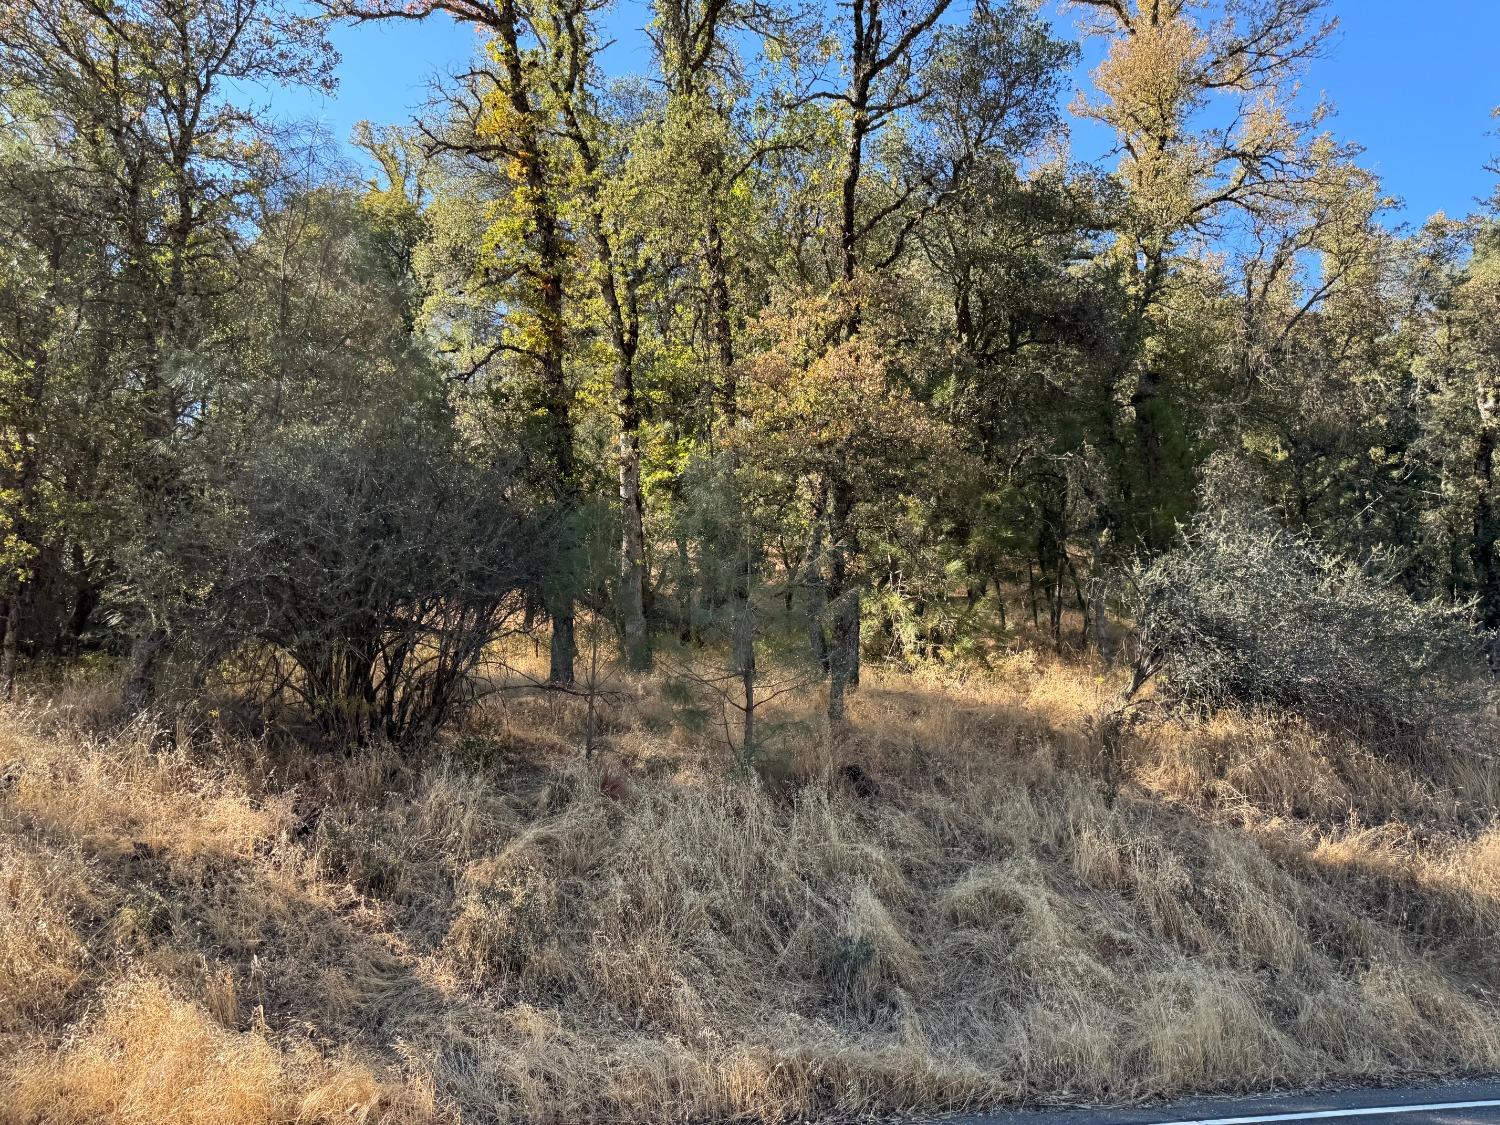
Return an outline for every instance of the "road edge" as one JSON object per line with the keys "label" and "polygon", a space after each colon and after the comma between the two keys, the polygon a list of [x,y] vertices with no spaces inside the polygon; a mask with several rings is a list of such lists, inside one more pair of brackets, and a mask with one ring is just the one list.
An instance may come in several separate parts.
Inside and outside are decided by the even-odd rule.
{"label": "road edge", "polygon": [[943,1115],[893,1119],[903,1125],[1101,1125],[1153,1125],[1201,1121],[1233,1117],[1251,1117],[1338,1110],[1404,1106],[1500,1099],[1500,1076],[1485,1076],[1458,1080],[1441,1080],[1428,1084],[1406,1084],[1388,1087],[1351,1087],[1241,1095],[1200,1096],[1125,1106],[1108,1104],[998,1109],[985,1112],[967,1111]]}

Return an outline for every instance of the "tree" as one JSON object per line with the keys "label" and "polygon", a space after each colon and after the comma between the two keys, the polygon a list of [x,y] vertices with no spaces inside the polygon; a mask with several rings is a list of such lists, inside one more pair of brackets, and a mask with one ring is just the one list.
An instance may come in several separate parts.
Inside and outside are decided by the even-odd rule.
{"label": "tree", "polygon": [[[102,424],[93,436],[93,456],[75,410],[100,394],[99,372],[90,354],[98,347],[97,328],[85,319],[85,308],[109,283],[102,264],[90,252],[99,235],[86,200],[67,183],[56,122],[38,110],[33,97],[12,98],[0,147],[0,201],[7,235],[0,278],[0,416],[4,426],[3,545],[0,549],[5,605],[3,654],[0,658],[0,688],[7,699],[13,694],[18,655],[25,639],[35,651],[64,643],[63,613],[74,637],[81,633],[91,609],[91,591],[80,585],[69,591],[65,563],[71,547],[82,549],[75,509],[80,483],[101,452],[110,448],[111,428]],[[65,606],[70,594],[74,602],[71,614]]]}
{"label": "tree", "polygon": [[1484,215],[1467,222],[1451,222],[1438,216],[1428,224],[1421,249],[1419,315],[1411,318],[1423,332],[1413,346],[1412,365],[1422,391],[1417,463],[1429,471],[1424,477],[1441,500],[1447,594],[1456,599],[1470,593],[1477,598],[1482,621],[1490,630],[1500,626],[1500,498],[1496,494],[1496,451],[1500,438],[1500,334],[1495,325],[1500,312],[1500,238],[1494,220]]}
{"label": "tree", "polygon": [[[148,701],[164,637],[153,613],[151,546],[176,502],[179,446],[211,393],[202,363],[211,349],[217,308],[235,284],[231,256],[255,191],[277,170],[257,115],[234,97],[248,83],[329,85],[333,57],[317,23],[270,0],[129,0],[119,3],[71,0],[56,4],[25,0],[0,27],[0,75],[8,92],[51,116],[57,152],[48,158],[77,201],[87,201],[93,261],[110,264],[108,282],[88,310],[108,323],[99,336],[109,353],[102,365],[115,374],[111,406],[129,416],[133,446],[125,479],[130,505],[123,518],[147,571],[129,576],[134,636],[124,695],[135,706]],[[25,600],[19,593],[10,599],[14,611]]]}
{"label": "tree", "polygon": [[[742,452],[763,504],[798,511],[811,539],[799,580],[812,596],[811,636],[813,650],[830,676],[829,718],[836,726],[844,721],[844,696],[858,674],[861,518],[889,503],[896,494],[934,485],[948,457],[949,433],[931,417],[902,382],[877,331],[846,334],[852,307],[870,307],[887,312],[868,292],[836,291],[832,297],[811,296],[790,300],[764,314],[759,324],[764,344],[749,372],[747,416]],[[832,627],[831,638],[825,632],[825,615]]]}
{"label": "tree", "polygon": [[646,575],[644,513],[641,478],[641,415],[637,393],[637,362],[641,331],[640,289],[646,267],[642,253],[642,242],[607,199],[606,179],[619,175],[625,154],[623,122],[606,120],[593,89],[597,79],[595,56],[602,44],[592,19],[599,0],[567,0],[536,5],[528,11],[528,23],[535,38],[549,105],[559,119],[558,128],[573,165],[564,173],[575,194],[592,246],[594,279],[603,305],[613,359],[612,384],[618,439],[616,460],[621,534],[619,551],[617,597],[628,664],[638,670],[649,667],[651,654],[644,605]]}
{"label": "tree", "polygon": [[1123,301],[1111,382],[1114,419],[1109,445],[1116,484],[1103,512],[1105,534],[1116,543],[1160,549],[1171,537],[1174,519],[1190,504],[1192,443],[1184,410],[1195,388],[1173,386],[1173,345],[1168,335],[1167,312],[1180,295],[1191,297],[1196,271],[1187,267],[1186,255],[1241,223],[1288,205],[1297,206],[1327,163],[1345,155],[1313,137],[1328,110],[1321,105],[1304,119],[1294,118],[1295,84],[1302,68],[1326,43],[1334,24],[1323,18],[1324,0],[1219,0],[1211,6],[1182,0],[1073,0],[1090,17],[1088,31],[1108,38],[1108,54],[1094,74],[1098,96],[1080,98],[1076,111],[1113,129],[1123,153],[1116,173],[1125,191],[1112,256]]}
{"label": "tree", "polygon": [[[861,208],[867,144],[896,114],[925,100],[924,67],[933,42],[930,33],[949,6],[950,0],[932,0],[910,7],[899,5],[892,12],[882,0],[850,0],[846,69],[849,80],[843,92],[828,94],[847,114],[838,217],[839,279],[850,286],[862,265],[878,269],[895,261],[905,249],[905,240],[921,213],[901,214],[920,186],[917,181],[898,186],[892,199]],[[858,324],[858,306],[851,308],[851,332]],[[883,235],[889,241],[876,250],[871,245]]]}
{"label": "tree", "polygon": [[[532,9],[511,0],[425,0],[407,5],[379,0],[319,0],[330,14],[358,20],[423,19],[442,11],[490,36],[485,60],[448,94],[449,117],[440,127],[426,130],[427,152],[477,164],[498,173],[503,188],[492,196],[480,245],[468,259],[473,271],[465,284],[478,299],[498,304],[505,312],[494,339],[479,344],[480,354],[467,372],[470,378],[502,354],[533,371],[538,387],[537,405],[546,417],[546,437],[559,503],[576,511],[582,496],[576,460],[574,425],[574,391],[564,366],[571,349],[567,303],[575,250],[563,215],[567,194],[565,158],[558,153],[556,111],[545,76],[538,73]],[[570,573],[559,573],[547,584],[544,597],[552,624],[550,681],[564,686],[573,682],[576,647],[573,635],[576,589]],[[564,523],[557,530],[571,545],[561,556],[575,553],[578,528]]]}

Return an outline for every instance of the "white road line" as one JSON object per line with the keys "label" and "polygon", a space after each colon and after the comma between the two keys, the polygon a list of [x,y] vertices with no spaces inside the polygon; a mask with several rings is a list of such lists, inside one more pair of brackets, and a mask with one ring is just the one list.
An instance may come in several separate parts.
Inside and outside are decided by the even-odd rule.
{"label": "white road line", "polygon": [[1378,1115],[1390,1115],[1492,1107],[1500,1107],[1500,1099],[1408,1105],[1363,1107],[1278,1114],[1205,1119],[1193,1119],[1169,1122],[1156,1122],[1151,1125],[1261,1125],[1265,1123],[1301,1121]]}

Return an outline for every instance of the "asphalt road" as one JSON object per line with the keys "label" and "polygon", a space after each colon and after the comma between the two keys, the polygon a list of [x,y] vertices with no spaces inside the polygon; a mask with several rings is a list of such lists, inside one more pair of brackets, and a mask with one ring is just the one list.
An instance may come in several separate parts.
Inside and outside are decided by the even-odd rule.
{"label": "asphalt road", "polygon": [[911,1125],[1282,1125],[1485,1125],[1500,1125],[1500,1079],[1404,1089],[1365,1089],[1239,1098],[1208,1098],[1129,1108],[1084,1108],[1037,1111],[1011,1111],[989,1115],[959,1115],[929,1119]]}

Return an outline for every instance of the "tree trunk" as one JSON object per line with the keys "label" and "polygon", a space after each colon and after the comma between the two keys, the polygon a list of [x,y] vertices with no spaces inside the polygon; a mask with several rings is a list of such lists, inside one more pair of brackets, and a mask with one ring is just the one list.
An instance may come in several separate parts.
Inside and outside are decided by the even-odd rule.
{"label": "tree trunk", "polygon": [[756,662],[754,645],[756,628],[754,609],[749,594],[752,576],[748,559],[742,556],[738,561],[734,583],[733,626],[731,641],[733,668],[743,676],[748,675],[753,679],[756,669]]}
{"label": "tree trunk", "polygon": [[720,376],[721,410],[726,424],[732,426],[738,415],[738,388],[731,319],[732,306],[722,236],[717,214],[710,208],[706,221],[706,253],[708,329]]}
{"label": "tree trunk", "polygon": [[1115,652],[1111,627],[1108,619],[1106,566],[1103,536],[1097,528],[1094,535],[1092,564],[1090,570],[1089,585],[1087,600],[1090,611],[1091,627],[1094,645],[1102,663],[1107,667],[1113,666]]}
{"label": "tree trunk", "polygon": [[849,591],[847,617],[843,623],[843,634],[846,647],[848,668],[849,689],[856,689],[861,685],[862,665],[861,638],[862,606],[862,593],[857,587]]}
{"label": "tree trunk", "polygon": [[57,648],[60,653],[73,654],[77,652],[82,638],[88,627],[93,613],[99,602],[99,589],[91,574],[82,545],[76,541],[72,547],[73,571],[77,575],[72,605],[65,627],[58,637]]}
{"label": "tree trunk", "polygon": [[580,23],[582,9],[561,12],[558,41],[542,54],[552,61],[548,79],[569,140],[585,175],[580,186],[587,205],[587,226],[596,250],[595,279],[608,315],[611,343],[615,357],[613,384],[618,427],[617,466],[621,527],[617,580],[617,599],[626,659],[631,668],[642,671],[650,666],[651,656],[645,618],[645,543],[641,486],[640,418],[634,382],[639,336],[638,271],[620,257],[601,196],[601,157],[595,134],[579,104],[581,78],[591,58],[587,29]]}
{"label": "tree trunk", "polygon": [[621,522],[619,569],[619,601],[626,660],[631,669],[644,670],[651,666],[651,654],[644,605],[646,573],[643,498],[641,488],[641,458],[639,440],[639,416],[636,409],[632,374],[624,360],[618,364],[616,381],[620,418],[618,469]]}
{"label": "tree trunk", "polygon": [[828,713],[830,724],[842,724],[845,717],[845,694],[859,685],[859,657],[860,593],[852,584],[849,573],[849,558],[851,551],[849,518],[851,506],[839,487],[830,488],[830,577],[828,589],[832,613],[832,640],[829,665],[830,687]]}
{"label": "tree trunk", "polygon": [[1054,646],[1060,645],[1063,607],[1063,568],[1060,558],[1053,558],[1054,568],[1048,588],[1050,608],[1050,627]]}
{"label": "tree trunk", "polygon": [[22,592],[19,588],[12,592],[7,600],[3,643],[0,647],[0,694],[6,702],[14,698]]}
{"label": "tree trunk", "polygon": [[747,760],[753,760],[756,753],[756,744],[755,711],[757,704],[755,697],[755,672],[753,666],[741,672],[744,700],[744,714],[741,755]]}
{"label": "tree trunk", "polygon": [[680,533],[676,536],[679,614],[679,639],[684,643],[691,643],[697,637],[697,601],[696,586],[689,543],[686,537]]}
{"label": "tree trunk", "polygon": [[622,432],[619,474],[621,507],[623,515],[620,557],[619,596],[627,663],[633,670],[648,670],[652,662],[644,606],[645,565],[642,499],[641,495],[639,453],[635,435]]}
{"label": "tree trunk", "polygon": [[[40,546],[33,535],[33,511],[41,472],[37,436],[43,425],[43,406],[51,368],[49,352],[40,348],[32,358],[30,378],[23,384],[24,396],[17,428],[20,432],[17,483],[10,538],[24,550],[30,546],[34,553],[26,554],[24,564],[12,577],[12,589],[7,605],[6,628],[0,654],[0,692],[6,700],[13,698],[23,610],[34,586]],[[49,257],[50,271],[45,295],[46,307],[50,314],[56,299],[55,281],[63,254],[61,238],[54,237]]]}
{"label": "tree trunk", "polygon": [[[609,315],[611,340],[615,356],[613,383],[618,430],[617,473],[620,505],[621,533],[617,578],[619,610],[627,664],[634,670],[646,670],[652,663],[644,606],[646,574],[645,557],[644,507],[641,486],[640,414],[635,387],[635,362],[639,339],[639,317],[636,280],[629,275],[619,282],[615,249],[596,196],[591,199],[592,231],[599,257],[597,268],[599,289]],[[597,171],[593,147],[569,108],[570,129],[587,171],[592,175]],[[590,193],[597,192],[590,179]]]}
{"label": "tree trunk", "polygon": [[165,645],[165,634],[159,629],[152,627],[143,631],[133,639],[121,694],[122,704],[131,713],[139,712],[151,706],[155,699],[157,688],[157,670]]}
{"label": "tree trunk", "polygon": [[1477,443],[1474,466],[1475,490],[1474,522],[1471,555],[1482,619],[1486,627],[1492,629],[1500,627],[1500,560],[1497,556],[1497,546],[1500,542],[1500,522],[1497,517],[1494,489],[1494,463],[1500,419],[1500,403],[1491,404],[1482,400],[1480,404],[1481,427]]}
{"label": "tree trunk", "polygon": [[830,655],[830,685],[828,705],[828,717],[831,725],[837,727],[845,722],[845,695],[859,685],[859,644],[860,596],[858,589],[846,589],[833,603],[833,634]]}
{"label": "tree trunk", "polygon": [[570,686],[575,682],[574,663],[576,657],[575,620],[571,598],[558,610],[553,612],[549,656],[549,683],[558,686]]}
{"label": "tree trunk", "polygon": [[803,570],[803,584],[807,591],[807,625],[812,658],[825,675],[830,671],[829,641],[825,629],[825,618],[828,606],[828,589],[823,573],[824,505],[820,495],[815,501],[809,543]]}
{"label": "tree trunk", "polygon": [[755,621],[748,597],[740,600],[737,593],[736,615],[732,640],[732,655],[733,665],[741,680],[743,699],[742,757],[748,761],[753,759],[756,749],[755,709],[757,705],[755,691],[757,671],[755,649]]}

